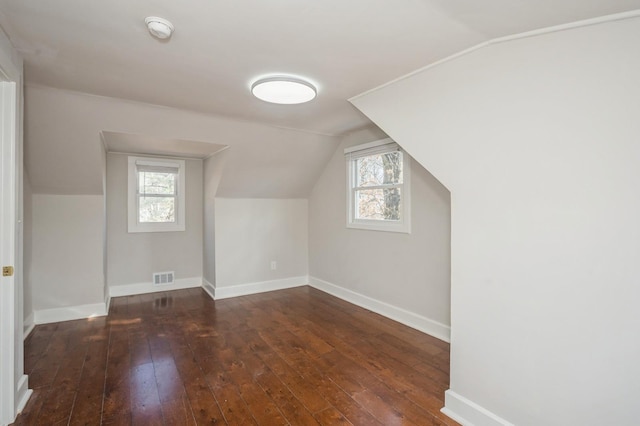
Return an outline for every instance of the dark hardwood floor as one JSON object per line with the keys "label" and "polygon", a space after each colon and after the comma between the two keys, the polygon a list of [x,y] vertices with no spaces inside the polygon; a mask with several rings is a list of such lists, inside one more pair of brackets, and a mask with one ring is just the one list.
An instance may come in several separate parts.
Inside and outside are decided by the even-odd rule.
{"label": "dark hardwood floor", "polygon": [[441,341],[309,287],[303,287],[249,296],[213,301],[201,288],[112,299],[109,316],[37,326],[25,342],[25,368],[34,393],[15,425],[202,425],[206,424],[235,425],[453,425],[458,424],[439,412],[449,380],[449,345]]}

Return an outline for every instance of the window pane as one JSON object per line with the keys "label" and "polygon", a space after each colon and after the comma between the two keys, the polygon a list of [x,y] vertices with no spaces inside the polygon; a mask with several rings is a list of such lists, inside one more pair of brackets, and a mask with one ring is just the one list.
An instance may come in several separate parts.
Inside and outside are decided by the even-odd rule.
{"label": "window pane", "polygon": [[356,202],[356,218],[361,219],[399,221],[401,217],[401,192],[400,188],[387,188],[381,189],[360,190],[355,192]]}
{"label": "window pane", "polygon": [[139,196],[139,223],[161,223],[174,222],[176,221],[175,212],[175,197],[151,197]]}
{"label": "window pane", "polygon": [[397,151],[381,154],[377,154],[356,159],[356,186],[360,187],[384,185],[385,184],[397,184],[402,183],[402,153]]}
{"label": "window pane", "polygon": [[140,194],[175,195],[176,174],[174,173],[158,172],[142,171],[138,172],[139,192]]}

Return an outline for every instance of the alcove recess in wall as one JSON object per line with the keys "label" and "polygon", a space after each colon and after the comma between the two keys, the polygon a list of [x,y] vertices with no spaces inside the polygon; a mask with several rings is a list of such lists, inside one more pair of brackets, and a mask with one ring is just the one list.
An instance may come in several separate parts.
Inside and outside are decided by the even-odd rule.
{"label": "alcove recess in wall", "polygon": [[[181,139],[172,139],[145,135],[106,131],[100,131],[104,155],[103,181],[105,190],[104,205],[104,239],[103,244],[105,252],[103,263],[105,282],[105,298],[199,286],[204,282],[214,282],[213,249],[215,245],[214,232],[213,203],[221,177],[226,156],[223,152],[228,146],[214,143]],[[185,225],[181,229],[136,233],[127,232],[131,201],[129,197],[131,184],[128,178],[128,157],[152,157],[183,160],[184,172],[179,192],[183,194],[181,216]],[[160,287],[154,285],[153,272],[172,271],[173,283],[165,283]]]}

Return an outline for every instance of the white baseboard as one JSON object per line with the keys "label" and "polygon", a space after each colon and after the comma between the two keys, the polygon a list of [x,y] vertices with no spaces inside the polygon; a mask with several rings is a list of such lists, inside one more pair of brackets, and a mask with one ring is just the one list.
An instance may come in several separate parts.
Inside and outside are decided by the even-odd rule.
{"label": "white baseboard", "polygon": [[450,327],[441,323],[403,309],[352,291],[320,279],[310,276],[309,281],[310,286],[344,300],[379,314],[430,335],[446,342],[450,342]]}
{"label": "white baseboard", "polygon": [[106,303],[97,303],[95,304],[91,304],[41,310],[34,311],[34,320],[35,324],[41,324],[65,321],[89,318],[99,316],[107,316]]}
{"label": "white baseboard", "polygon": [[204,278],[203,277],[202,283],[202,287],[208,294],[211,298],[215,300],[215,285],[214,285]]}
{"label": "white baseboard", "polygon": [[23,340],[26,339],[33,330],[35,326],[34,316],[34,312],[32,312],[24,319],[23,326]]}
{"label": "white baseboard", "polygon": [[290,288],[308,285],[308,276],[303,276],[295,277],[259,282],[231,286],[217,285],[214,288],[214,292],[215,300],[254,294],[259,293]]}
{"label": "white baseboard", "polygon": [[20,413],[26,405],[30,397],[33,392],[34,391],[28,388],[28,375],[22,375],[18,382],[16,397],[15,401],[17,402],[16,407],[16,413]]}
{"label": "white baseboard", "polygon": [[441,409],[441,412],[464,426],[514,426],[513,424],[505,420],[477,404],[465,398],[450,389],[445,392],[445,407]]}
{"label": "white baseboard", "polygon": [[121,285],[114,285],[109,287],[109,297],[116,297],[134,295],[158,292],[177,290],[189,288],[202,287],[202,277],[193,277],[189,278],[176,279],[173,284],[163,285],[155,285],[151,282],[138,283]]}

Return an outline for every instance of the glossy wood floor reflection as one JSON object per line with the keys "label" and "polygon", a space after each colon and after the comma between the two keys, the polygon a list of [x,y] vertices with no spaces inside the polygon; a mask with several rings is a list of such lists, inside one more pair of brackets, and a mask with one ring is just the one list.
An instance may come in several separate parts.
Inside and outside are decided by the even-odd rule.
{"label": "glossy wood floor reflection", "polygon": [[231,425],[452,425],[457,424],[439,412],[449,380],[449,346],[445,343],[309,287],[291,289],[213,302],[201,288],[112,299],[109,316],[105,317],[37,326],[25,342],[25,368],[34,392],[16,425],[202,425],[206,424]]}

